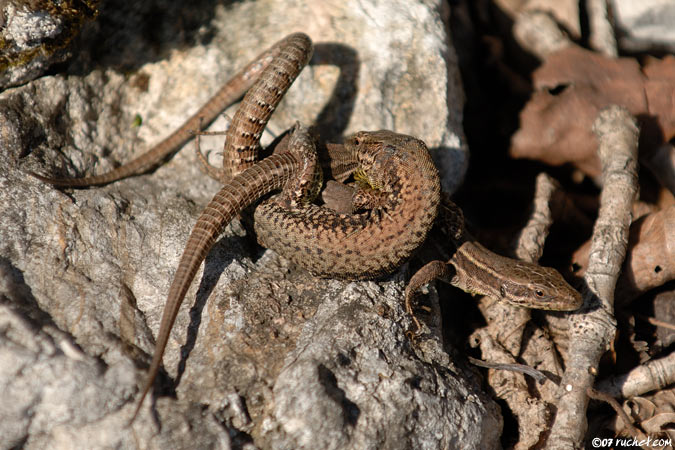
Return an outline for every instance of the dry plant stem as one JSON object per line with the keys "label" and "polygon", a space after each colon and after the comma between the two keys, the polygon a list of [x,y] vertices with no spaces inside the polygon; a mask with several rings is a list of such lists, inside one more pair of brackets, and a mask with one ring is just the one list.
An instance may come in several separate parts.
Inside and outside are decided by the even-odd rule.
{"label": "dry plant stem", "polygon": [[607,7],[607,0],[586,0],[586,6],[590,24],[590,31],[589,42],[591,47],[597,51],[609,57],[618,57],[617,45],[612,26],[609,21]]}
{"label": "dry plant stem", "polygon": [[[531,316],[529,309],[515,307],[501,302],[496,302],[486,297],[481,303],[481,309],[489,324],[490,333],[495,340],[513,355],[519,355],[521,348],[523,331]],[[536,189],[533,210],[530,220],[521,232],[515,253],[518,259],[531,262],[537,261],[543,252],[544,241],[551,223],[551,217],[548,203],[553,192],[550,183],[538,179]]]}
{"label": "dry plant stem", "polygon": [[[628,303],[648,291],[661,286],[675,278],[675,204],[664,209],[649,213],[639,218],[631,224],[629,235],[628,251],[616,289],[615,303],[617,307]],[[590,242],[587,242],[574,252],[574,260],[581,268],[577,275],[581,275],[585,272],[590,249]],[[639,210],[634,207],[633,214],[640,214]]]}
{"label": "dry plant stem", "polygon": [[597,389],[606,393],[614,397],[630,398],[644,394],[648,392],[661,389],[675,382],[675,351],[669,355],[663,358],[650,361],[622,375],[603,380],[597,384]]}
{"label": "dry plant stem", "polygon": [[635,120],[625,108],[611,106],[601,111],[592,128],[599,142],[598,152],[602,165],[603,189],[601,195],[599,215],[594,228],[588,269],[584,278],[587,285],[586,304],[580,313],[570,315],[570,344],[565,372],[561,384],[561,396],[556,417],[545,449],[581,448],[587,428],[586,411],[588,402],[587,389],[593,385],[599,360],[612,343],[616,330],[616,322],[614,318],[614,290],[626,252],[629,225],[631,220],[631,207],[637,193],[637,148],[639,131]]}
{"label": "dry plant stem", "polygon": [[[546,403],[530,394],[527,381],[524,374],[508,370],[499,370],[489,369],[487,379],[488,383],[494,390],[495,396],[505,402],[518,422],[519,436],[519,441],[514,445],[514,449],[528,449],[539,443],[546,432],[550,417]],[[470,340],[473,347],[479,346],[484,358],[489,359],[491,363],[512,365],[517,362],[514,356],[495,341],[487,328],[482,328],[473,333]]]}
{"label": "dry plant stem", "polygon": [[[543,252],[544,243],[552,220],[549,203],[556,189],[552,180],[544,174],[537,179],[532,213],[528,222],[521,232],[515,252],[518,259],[530,262],[536,262]],[[519,308],[486,298],[481,303],[482,311],[488,321],[491,336],[513,355],[519,355],[521,351],[522,333],[531,316],[530,310],[523,308]]]}
{"label": "dry plant stem", "polygon": [[562,31],[554,19],[547,13],[539,11],[532,11],[519,14],[514,26],[514,35],[517,42],[525,49],[529,51],[543,61],[551,53],[572,45],[569,39]]}
{"label": "dry plant stem", "polygon": [[[523,350],[523,337],[530,321],[532,311],[495,301],[486,297],[481,302],[481,309],[489,325],[473,337],[479,340],[482,356],[492,364],[496,363],[511,365],[518,362]],[[513,448],[529,448],[539,443],[551,423],[546,398],[541,399],[533,396],[524,376],[519,373],[506,373],[502,370],[489,370],[489,384],[494,387],[498,397],[506,402],[519,424],[519,441]],[[549,205],[558,190],[557,183],[545,174],[537,176],[533,206],[530,218],[520,234],[515,253],[519,259],[532,262],[538,260],[542,253],[545,240],[553,220]],[[527,347],[532,349],[536,357],[531,360],[523,359],[526,364],[535,364],[539,361],[544,361],[539,367],[556,375],[562,375],[562,370],[553,345],[546,333],[534,332],[527,340]],[[553,383],[544,383],[543,389],[553,390]]]}
{"label": "dry plant stem", "polygon": [[634,422],[626,413],[614,397],[604,392],[596,390],[592,388],[587,388],[587,394],[589,398],[606,402],[614,409],[616,413],[622,420],[632,437],[638,440],[646,439],[646,436],[634,426]]}
{"label": "dry plant stem", "polygon": [[559,188],[558,184],[551,177],[544,173],[540,173],[536,178],[535,193],[533,204],[533,210],[527,223],[521,232],[518,241],[516,252],[516,256],[520,259],[531,261],[538,261],[543,252],[544,243],[553,220],[550,205],[555,193]]}
{"label": "dry plant stem", "polygon": [[[520,234],[515,253],[519,259],[526,259],[538,260],[543,252],[544,242],[556,217],[561,217],[564,213],[571,213],[576,220],[586,220],[583,214],[570,205],[571,201],[566,196],[557,182],[545,173],[541,173],[536,180],[533,207],[530,218]],[[540,369],[559,376],[563,373],[560,354],[565,355],[568,342],[568,333],[566,328],[556,328],[535,326],[531,321],[528,336],[524,341],[524,345],[521,350],[521,358],[528,363],[537,364]],[[547,383],[539,388],[539,394],[544,401],[553,404],[557,404],[557,387],[551,383]],[[546,320],[566,321],[567,315],[551,314],[545,314]]]}
{"label": "dry plant stem", "polygon": [[647,317],[642,315],[636,315],[636,317],[646,321],[651,324],[657,327],[660,327],[665,328],[669,330],[675,330],[675,324],[673,324],[655,319],[651,317]]}
{"label": "dry plant stem", "polygon": [[511,364],[496,363],[484,361],[470,357],[468,357],[469,362],[477,366],[490,369],[503,370],[508,370],[524,374],[534,378],[537,382],[542,383],[546,381],[546,376],[540,371],[526,365],[513,363]]}

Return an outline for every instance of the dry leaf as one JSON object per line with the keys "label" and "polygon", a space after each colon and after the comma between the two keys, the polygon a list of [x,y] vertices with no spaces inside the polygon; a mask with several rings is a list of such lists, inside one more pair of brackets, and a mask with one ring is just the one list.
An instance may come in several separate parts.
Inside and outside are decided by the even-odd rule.
{"label": "dry leaf", "polygon": [[521,127],[512,139],[510,152],[513,157],[536,159],[552,165],[571,163],[588,175],[596,178],[600,173],[600,165],[596,155],[597,141],[591,130],[592,124],[600,110],[612,104],[624,106],[638,119],[641,129],[640,146],[641,152],[650,152],[675,135],[675,58],[670,56],[660,60],[652,59],[642,70],[634,59],[625,58],[613,59],[576,47],[570,47],[552,54],[534,74],[535,92],[520,116]]}
{"label": "dry leaf", "polygon": [[[627,254],[622,273],[618,283],[617,295],[633,298],[641,293],[662,285],[671,280],[675,279],[675,204],[665,209],[649,214],[640,218],[631,224]],[[581,268],[576,273],[579,277],[585,270],[587,264],[590,242],[586,242],[573,255],[574,265]]]}

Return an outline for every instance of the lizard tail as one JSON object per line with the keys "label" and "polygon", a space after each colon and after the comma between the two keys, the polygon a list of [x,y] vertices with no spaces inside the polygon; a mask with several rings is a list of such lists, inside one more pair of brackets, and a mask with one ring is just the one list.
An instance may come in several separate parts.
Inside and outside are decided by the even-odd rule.
{"label": "lizard tail", "polygon": [[134,421],[146,396],[151,389],[160,367],[171,330],[182,302],[201,264],[219,236],[232,219],[245,208],[266,194],[282,188],[297,171],[301,164],[297,157],[290,152],[273,155],[237,175],[214,196],[198,219],[189,237],[170,288],[162,318],[153,358],[133,416],[129,424]]}

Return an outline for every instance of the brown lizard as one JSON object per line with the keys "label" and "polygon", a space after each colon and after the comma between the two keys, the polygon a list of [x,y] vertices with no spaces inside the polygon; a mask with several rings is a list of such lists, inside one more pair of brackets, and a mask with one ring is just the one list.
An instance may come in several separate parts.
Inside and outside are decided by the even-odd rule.
{"label": "brown lizard", "polygon": [[394,270],[421,244],[435,219],[440,190],[438,174],[425,145],[417,139],[387,131],[358,133],[348,139],[344,145],[329,145],[331,171],[342,180],[358,169],[371,186],[377,186],[382,200],[378,208],[355,214],[341,214],[310,204],[320,185],[315,153],[308,150],[306,133],[299,128],[294,130],[288,144],[289,150],[257,162],[260,136],[272,112],[311,54],[311,42],[305,35],[295,34],[285,39],[285,43],[248,92],[234,116],[226,137],[224,171],[230,180],[204,209],[190,235],[169,292],[158,335],[155,351],[134,417],[157,375],[169,334],[181,303],[202,261],[226,225],[244,208],[271,191],[285,186],[282,193],[259,206],[255,213],[256,232],[261,243],[317,275],[353,279],[373,278]]}
{"label": "brown lizard", "polygon": [[421,244],[435,219],[440,190],[439,178],[425,145],[417,139],[387,131],[358,133],[348,139],[340,152],[344,155],[340,160],[353,159],[371,183],[381,185],[384,199],[378,208],[355,214],[342,214],[311,204],[318,178],[316,174],[317,158],[306,130],[296,126],[290,137],[287,152],[272,155],[238,174],[220,190],[202,212],[189,237],[172,283],[162,317],[154,354],[134,417],[157,375],[170,332],[183,299],[201,263],[226,225],[244,208],[268,192],[284,187],[283,192],[258,206],[254,215],[256,231],[260,242],[316,275],[344,279],[371,279],[394,270]]}
{"label": "brown lizard", "polygon": [[[287,152],[273,155],[257,164],[260,134],[277,103],[311,54],[311,42],[304,34],[296,33],[286,38],[264,53],[265,68],[245,97],[227,133],[224,168],[229,181],[205,208],[190,236],[172,283],[163,315],[153,360],[135,412],[135,417],[157,374],[170,331],[183,298],[202,261],[222,230],[239,211],[268,192],[285,186],[281,194],[258,206],[254,215],[259,242],[318,275],[349,279],[373,278],[394,270],[421,244],[435,219],[440,190],[438,175],[424,144],[417,139],[387,131],[358,133],[347,140],[344,146],[328,146],[331,166],[342,179],[358,169],[367,184],[378,191],[376,208],[354,214],[341,214],[309,203],[319,185],[315,158],[305,132],[298,128],[292,133]],[[71,186],[107,183],[155,164],[173,150],[170,146],[190,136],[188,131],[193,127],[199,112],[177,132],[144,155],[108,174],[76,180],[55,180],[39,177],[52,184]],[[576,297],[566,297],[569,291],[561,290],[562,303],[574,303]],[[220,102],[224,96],[217,94],[212,101]],[[216,110],[213,106],[207,105],[201,110]]]}
{"label": "brown lizard", "polygon": [[[573,311],[581,307],[583,299],[579,292],[572,288],[556,269],[505,257],[492,252],[473,239],[465,230],[463,212],[443,193],[439,211],[439,217],[455,248],[454,255],[446,262],[438,260],[429,262],[415,273],[408,283],[405,292],[406,309],[412,315],[412,301],[416,293],[422,286],[435,279],[439,278],[462,290],[474,294],[485,295],[522,307],[559,311]],[[413,314],[414,321],[419,326]]]}

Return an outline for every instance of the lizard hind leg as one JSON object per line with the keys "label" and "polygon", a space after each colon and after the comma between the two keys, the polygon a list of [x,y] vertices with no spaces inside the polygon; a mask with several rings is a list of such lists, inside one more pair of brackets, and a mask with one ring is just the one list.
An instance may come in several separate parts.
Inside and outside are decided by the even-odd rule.
{"label": "lizard hind leg", "polygon": [[201,117],[199,123],[199,128],[195,130],[191,130],[190,133],[195,136],[195,152],[200,165],[200,170],[205,174],[215,180],[225,184],[227,180],[225,178],[222,168],[212,165],[208,160],[209,150],[205,155],[200,148],[201,141],[200,137],[203,135],[225,135],[227,132],[210,132],[202,131],[202,126],[203,120]]}
{"label": "lizard hind leg", "polygon": [[290,209],[305,206],[312,202],[318,195],[322,184],[323,176],[316,149],[315,141],[309,129],[297,122],[291,130],[291,136],[286,151],[292,154],[302,162],[301,167],[296,176],[292,178],[285,184],[281,193],[277,198],[277,202],[286,208]]}

